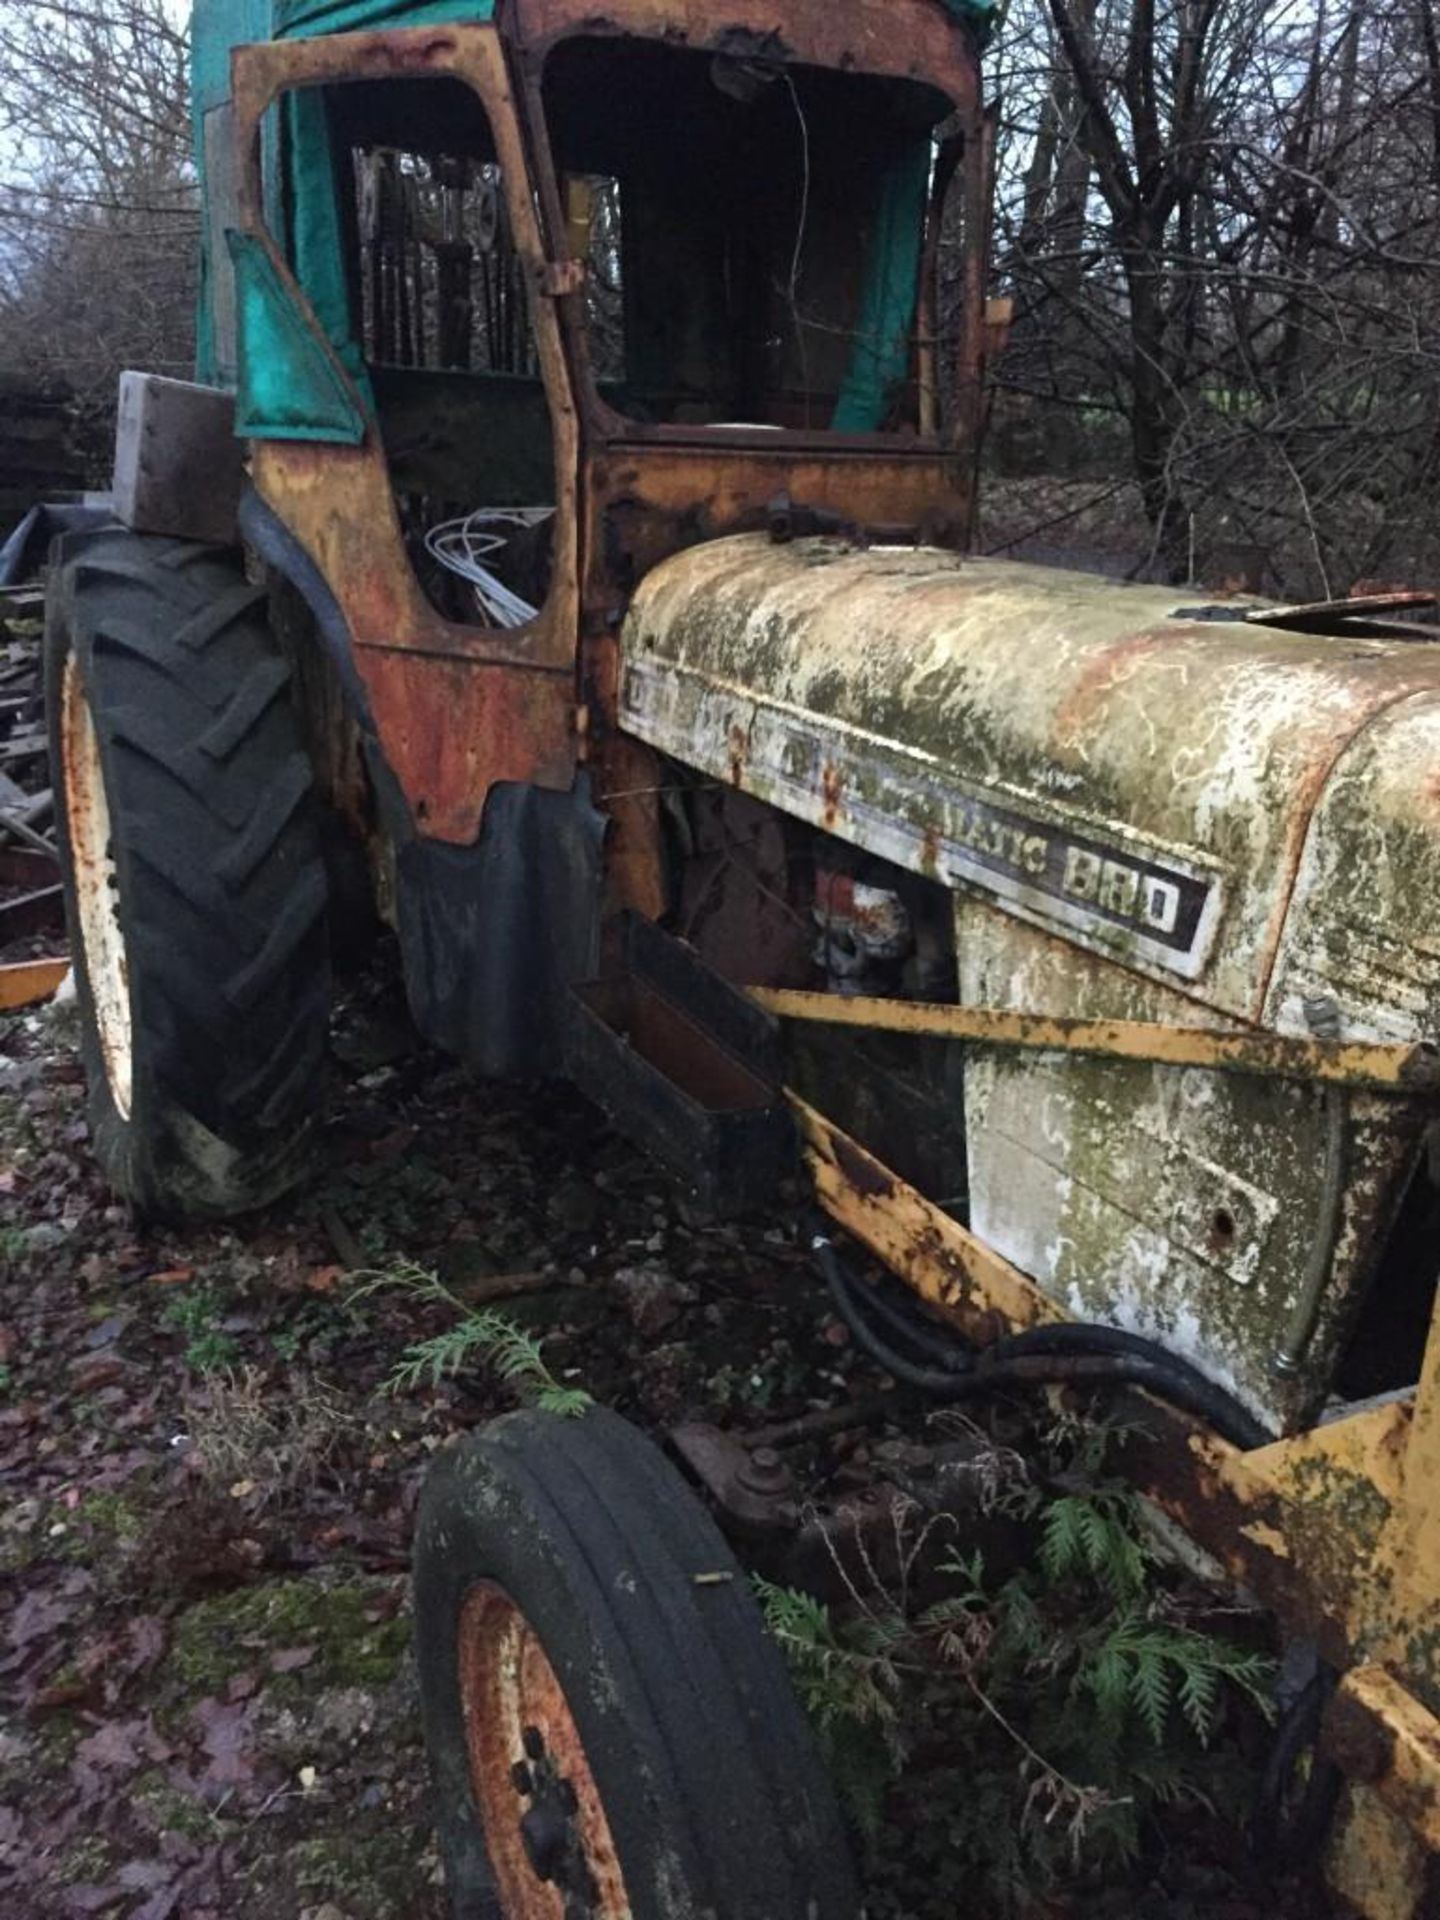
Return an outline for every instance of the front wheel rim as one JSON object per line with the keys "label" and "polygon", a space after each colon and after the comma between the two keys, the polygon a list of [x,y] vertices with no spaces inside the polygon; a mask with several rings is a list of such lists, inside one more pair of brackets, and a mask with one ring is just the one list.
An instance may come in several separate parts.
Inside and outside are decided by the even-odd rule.
{"label": "front wheel rim", "polygon": [[613,1838],[581,1738],[558,1679],[535,1632],[508,1594],[492,1583],[478,1583],[467,1596],[461,1611],[458,1642],[459,1681],[473,1792],[506,1920],[629,1920],[631,1907]]}
{"label": "front wheel rim", "polygon": [[129,1119],[133,1089],[133,1047],[128,958],[124,933],[118,916],[118,879],[112,844],[111,818],[94,721],[79,664],[71,652],[63,667],[60,724],[66,824],[80,945],[106,1079],[115,1108],[122,1119]]}

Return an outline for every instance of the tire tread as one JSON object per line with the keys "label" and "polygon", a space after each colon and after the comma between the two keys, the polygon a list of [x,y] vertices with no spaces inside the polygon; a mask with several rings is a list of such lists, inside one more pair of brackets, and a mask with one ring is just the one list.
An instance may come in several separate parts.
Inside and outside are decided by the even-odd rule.
{"label": "tire tread", "polygon": [[216,1215],[259,1205],[304,1175],[330,1004],[326,882],[319,828],[288,667],[264,621],[265,594],[216,549],[106,529],[67,554],[53,585],[46,652],[58,749],[58,675],[72,646],[84,675],[109,797],[121,916],[129,949],[136,1095],[129,1120],[113,1109],[93,1033],[88,1045],[95,1146],[115,1185],[148,1211]]}

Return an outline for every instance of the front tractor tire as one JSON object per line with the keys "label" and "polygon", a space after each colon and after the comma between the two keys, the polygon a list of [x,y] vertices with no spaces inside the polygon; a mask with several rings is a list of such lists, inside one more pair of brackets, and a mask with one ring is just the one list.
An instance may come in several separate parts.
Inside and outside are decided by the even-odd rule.
{"label": "front tractor tire", "polygon": [[45,660],[53,783],[94,1150],[111,1184],[145,1214],[219,1218],[263,1205],[303,1177],[320,1101],[329,1005],[326,880],[311,782],[286,664],[265,622],[265,596],[217,549],[112,530],[87,536],[65,549],[48,591]]}
{"label": "front tractor tire", "polygon": [[431,1468],[422,1497],[414,1551],[415,1626],[423,1719],[434,1784],[434,1804],[453,1920],[858,1920],[860,1906],[840,1814],[778,1649],[767,1633],[745,1576],[705,1510],[653,1444],[617,1415],[595,1407],[573,1420],[533,1410],[507,1416],[449,1449]]}

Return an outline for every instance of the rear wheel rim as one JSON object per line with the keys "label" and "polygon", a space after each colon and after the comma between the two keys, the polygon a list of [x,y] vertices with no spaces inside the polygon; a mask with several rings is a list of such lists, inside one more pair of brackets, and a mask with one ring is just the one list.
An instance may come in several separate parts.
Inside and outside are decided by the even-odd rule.
{"label": "rear wheel rim", "polygon": [[133,1087],[133,1045],[127,949],[118,914],[118,879],[112,848],[111,819],[93,717],[78,662],[72,652],[65,660],[62,679],[61,737],[66,823],[79,934],[85,972],[107,1083],[120,1118],[129,1119]]}
{"label": "rear wheel rim", "polygon": [[508,1594],[492,1583],[478,1583],[467,1596],[461,1612],[458,1649],[459,1681],[473,1792],[506,1920],[629,1920],[631,1906],[611,1832],[578,1728],[538,1636]]}

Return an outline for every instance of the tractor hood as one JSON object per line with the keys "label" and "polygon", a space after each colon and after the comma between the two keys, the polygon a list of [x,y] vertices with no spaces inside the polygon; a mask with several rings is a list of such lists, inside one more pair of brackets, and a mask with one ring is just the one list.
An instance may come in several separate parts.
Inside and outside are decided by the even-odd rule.
{"label": "tractor hood", "polygon": [[1421,638],[1359,638],[1288,631],[1247,620],[1251,602],[1206,606],[1204,590],[1121,584],[1080,573],[925,549],[860,549],[830,538],[781,544],[748,534],[692,548],[655,568],[634,597],[622,639],[621,726],[658,749],[893,862],[978,899],[1224,1015],[1301,1031],[1318,995],[1336,1003],[1346,1035],[1405,1040],[1435,1033],[1440,1004],[1440,647]]}

